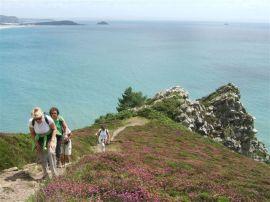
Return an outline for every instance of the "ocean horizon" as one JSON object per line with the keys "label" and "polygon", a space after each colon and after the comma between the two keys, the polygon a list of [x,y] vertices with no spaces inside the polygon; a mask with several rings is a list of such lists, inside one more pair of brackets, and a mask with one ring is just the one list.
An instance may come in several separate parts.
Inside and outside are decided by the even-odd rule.
{"label": "ocean horizon", "polygon": [[33,107],[39,106],[47,113],[52,106],[58,107],[71,129],[86,127],[93,123],[95,119],[104,114],[116,112],[118,99],[126,88],[130,86],[136,91],[141,91],[150,98],[160,91],[176,85],[182,87],[189,92],[190,99],[198,99],[211,93],[221,86],[230,82],[239,87],[241,95],[241,101],[249,113],[255,117],[255,127],[258,131],[257,137],[270,149],[270,140],[269,136],[270,128],[270,32],[268,23],[230,23],[226,25],[221,22],[181,22],[157,21],[153,22],[125,21],[109,21],[109,26],[99,26],[94,22],[81,22],[85,25],[71,26],[40,26],[0,29],[0,95],[0,132],[28,132],[27,124]]}

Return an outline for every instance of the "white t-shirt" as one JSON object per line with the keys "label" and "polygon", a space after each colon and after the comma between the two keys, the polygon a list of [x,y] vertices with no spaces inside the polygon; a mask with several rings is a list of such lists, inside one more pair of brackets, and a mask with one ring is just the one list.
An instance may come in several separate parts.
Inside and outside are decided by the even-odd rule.
{"label": "white t-shirt", "polygon": [[106,139],[107,137],[107,133],[109,133],[107,129],[103,130],[100,129],[99,132],[100,130],[100,138],[102,139]]}
{"label": "white t-shirt", "polygon": [[34,126],[35,127],[33,127],[32,122],[33,118],[30,118],[29,123],[29,127],[32,128],[34,128],[35,133],[39,134],[43,134],[47,133],[50,129],[50,128],[49,124],[50,126],[53,122],[54,123],[53,119],[49,116],[45,115],[47,118],[48,119],[49,125],[47,124],[46,120],[45,119],[43,115],[42,120],[42,122],[41,123],[37,123],[35,120]]}

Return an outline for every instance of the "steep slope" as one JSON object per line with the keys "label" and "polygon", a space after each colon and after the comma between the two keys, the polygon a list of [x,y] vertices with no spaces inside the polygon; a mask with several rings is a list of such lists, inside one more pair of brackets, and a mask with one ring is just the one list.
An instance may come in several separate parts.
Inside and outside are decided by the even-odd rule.
{"label": "steep slope", "polygon": [[[35,151],[32,151],[32,142],[30,134],[8,134],[0,133],[0,172],[5,169],[12,167],[17,167],[22,168],[25,164],[32,163],[36,162],[36,156]],[[73,158],[74,160],[83,155],[91,152],[90,146],[95,145],[97,140],[94,136],[89,136],[89,131],[96,131],[98,126],[94,124],[92,127],[88,127],[81,129],[73,131],[74,134],[73,139]],[[87,131],[87,134],[84,132]]]}
{"label": "steep slope", "polygon": [[216,141],[222,143],[227,147],[237,152],[250,157],[256,160],[265,162],[269,161],[269,154],[264,144],[256,139],[256,135],[257,131],[254,127],[254,117],[248,113],[240,101],[240,90],[234,85],[230,83],[229,84],[222,86],[209,95],[198,100],[194,101],[189,99],[188,93],[182,88],[178,86],[159,92],[143,107],[132,109],[135,113],[145,109],[153,109],[162,113],[185,126],[190,130],[198,133],[204,136],[210,137]]}
{"label": "steep slope", "polygon": [[8,134],[0,133],[0,157],[1,155],[0,162],[0,171],[14,166],[21,167],[27,163],[29,163],[35,161],[35,155],[31,150],[31,140],[30,135],[24,134]]}
{"label": "steep slope", "polygon": [[91,154],[83,157],[79,162],[68,169],[66,176],[55,179],[49,182],[38,194],[38,200],[43,201],[101,200],[108,201],[201,201],[265,201],[270,200],[270,177],[266,173],[270,172],[269,165],[255,161],[232,151],[220,144],[215,142],[209,138],[205,138],[182,128],[165,117],[162,121],[153,120],[145,126],[136,126],[127,128],[118,135],[115,142],[111,146],[120,148],[117,152],[111,152],[95,154]]}
{"label": "steep slope", "polygon": [[[17,162],[13,152],[6,152],[5,156],[10,158],[8,162],[18,166],[21,168],[14,167],[7,169],[3,170],[0,174],[0,201],[21,202],[25,201],[27,199],[37,191],[38,191],[43,182],[39,179],[42,177],[42,171],[41,166],[35,163],[28,164],[24,165],[27,161],[26,154],[28,152],[34,156],[36,155],[27,147],[31,145],[23,144],[24,141],[29,140],[29,135],[20,135],[14,136],[6,134],[1,140],[6,140],[6,143],[12,141],[13,141],[12,147],[23,154],[17,156],[17,158],[21,159],[21,163]],[[73,162],[77,158],[83,157],[84,154],[89,154],[96,151],[95,149],[97,140],[95,135],[94,135],[97,131],[97,125],[92,125],[94,126],[73,131],[74,138],[73,139]],[[110,126],[108,127],[111,129],[115,127],[119,127],[114,130],[111,130],[112,135],[112,141],[121,132],[127,127],[139,125],[143,125],[147,123],[147,119],[134,117],[122,122],[111,122],[114,127]],[[61,175],[65,173],[65,169],[69,166],[65,166],[64,168],[57,168],[58,173]],[[115,147],[110,147],[109,150],[115,150]],[[2,159],[7,161],[7,158]],[[20,141],[15,141],[19,139]],[[26,147],[21,147],[23,145]],[[7,149],[9,147],[4,147]]]}

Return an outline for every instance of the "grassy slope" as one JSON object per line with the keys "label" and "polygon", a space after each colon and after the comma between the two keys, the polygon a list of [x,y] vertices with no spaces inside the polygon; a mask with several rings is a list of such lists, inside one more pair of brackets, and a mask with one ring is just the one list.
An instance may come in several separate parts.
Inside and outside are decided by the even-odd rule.
{"label": "grassy slope", "polygon": [[[32,142],[29,134],[0,134],[0,171],[8,168],[16,166],[20,168],[24,166],[24,165],[28,163],[32,163],[36,161],[36,154],[32,150]],[[92,146],[96,145],[97,141],[96,137],[94,135],[98,129],[98,125],[93,125],[93,126],[80,129],[73,131],[73,139],[72,137],[73,145],[73,153],[72,158],[74,160],[84,155],[92,152],[91,147]],[[119,120],[114,120],[107,124],[110,130],[123,124]]]}
{"label": "grassy slope", "polygon": [[[270,166],[263,163],[259,163],[231,151],[223,146],[216,143],[208,139],[187,131],[182,130],[173,124],[163,124],[159,121],[153,121],[144,126],[131,127],[122,132],[117,138],[117,142],[112,144],[111,147],[116,147],[120,151],[114,152],[108,152],[104,154],[90,154],[81,159],[77,164],[69,168],[66,175],[49,182],[39,194],[39,200],[56,200],[77,201],[80,197],[82,200],[97,199],[109,201],[134,201],[138,200],[175,201],[249,201],[265,201],[270,200],[270,176],[266,174],[270,172]],[[87,128],[83,130],[84,135],[93,133],[91,128]]]}
{"label": "grassy slope", "polygon": [[0,171],[4,169],[16,166],[20,167],[27,163],[35,161],[35,156],[31,150],[31,140],[29,135],[24,134],[10,135],[6,135],[0,134]]}

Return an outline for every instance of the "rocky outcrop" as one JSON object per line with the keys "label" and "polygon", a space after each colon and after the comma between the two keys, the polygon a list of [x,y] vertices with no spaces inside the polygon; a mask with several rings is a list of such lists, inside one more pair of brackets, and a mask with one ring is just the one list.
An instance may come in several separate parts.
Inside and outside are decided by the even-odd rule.
{"label": "rocky outcrop", "polygon": [[179,86],[162,91],[156,94],[150,103],[146,106],[165,113],[174,120],[186,126],[190,130],[212,138],[214,140],[237,152],[253,158],[259,161],[269,161],[269,154],[264,144],[256,139],[256,135],[257,131],[254,127],[254,122],[255,118],[248,113],[240,101],[240,90],[234,85],[230,83],[221,87],[209,95],[195,101],[190,100],[187,92]]}

